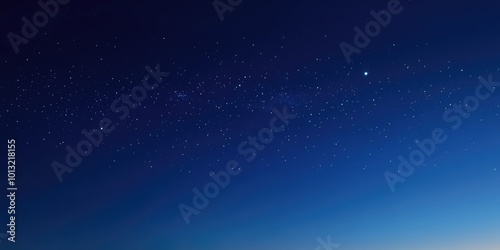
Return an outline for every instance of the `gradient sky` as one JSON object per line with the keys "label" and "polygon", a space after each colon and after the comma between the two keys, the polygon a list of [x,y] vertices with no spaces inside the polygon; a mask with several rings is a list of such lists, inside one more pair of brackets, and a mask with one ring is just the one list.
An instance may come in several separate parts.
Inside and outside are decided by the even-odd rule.
{"label": "gradient sky", "polygon": [[[16,55],[6,36],[9,32],[20,33],[23,16],[31,17],[40,8],[35,1],[8,1],[0,3],[0,29],[5,36],[0,41],[0,132],[1,142],[16,139],[17,165],[17,228],[15,245],[2,238],[0,249],[83,250],[95,249],[242,250],[313,250],[318,244],[316,238],[329,236],[345,250],[431,250],[500,249],[500,156],[498,146],[500,119],[500,93],[494,91],[456,131],[443,118],[443,113],[475,92],[480,76],[500,82],[500,21],[498,1],[450,1],[432,2],[400,0],[404,9],[348,64],[339,47],[340,42],[353,43],[354,27],[363,27],[374,18],[369,13],[387,8],[388,1],[244,1],[220,20],[210,1],[72,1],[60,7],[59,11]],[[94,129],[105,116],[117,122],[115,130],[60,183],[50,164],[64,161],[66,145],[73,147],[84,138],[80,131]],[[417,148],[415,141],[429,138],[434,128],[442,128],[448,137],[404,183],[397,183],[393,193],[383,175],[388,171],[397,173],[400,155],[406,157]],[[203,209],[186,224],[177,206],[182,203],[192,206],[193,188],[201,189],[213,179],[208,173],[223,171],[230,160],[238,160],[242,171]],[[144,67],[156,65],[169,74],[123,122],[109,108],[113,101],[139,84],[147,73]],[[297,116],[249,163],[238,152],[238,145],[269,125],[273,108],[282,111],[284,107]],[[7,198],[3,195],[0,204],[0,223],[7,224]],[[4,167],[0,175],[5,181],[8,170]],[[2,195],[8,184],[2,180]]]}

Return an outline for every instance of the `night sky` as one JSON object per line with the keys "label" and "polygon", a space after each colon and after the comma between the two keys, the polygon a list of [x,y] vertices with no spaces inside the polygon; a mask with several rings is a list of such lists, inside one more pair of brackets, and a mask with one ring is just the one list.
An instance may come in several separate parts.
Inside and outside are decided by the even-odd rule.
{"label": "night sky", "polygon": [[7,164],[0,168],[0,249],[45,250],[151,250],[331,250],[431,250],[500,249],[500,92],[494,86],[500,86],[500,3],[496,1],[413,1],[409,0],[341,1],[258,1],[240,0],[176,1],[111,1],[41,0],[52,3],[47,14],[39,14],[33,29],[22,27],[44,9],[34,0],[5,0],[0,3],[0,140],[4,149],[2,162],[7,163],[8,140],[15,139],[16,177],[15,244],[7,239],[9,198]]}

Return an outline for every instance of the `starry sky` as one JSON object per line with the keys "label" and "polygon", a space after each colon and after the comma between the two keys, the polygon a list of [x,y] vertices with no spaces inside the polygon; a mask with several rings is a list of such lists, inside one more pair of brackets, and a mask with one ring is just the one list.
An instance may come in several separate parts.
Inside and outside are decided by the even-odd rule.
{"label": "starry sky", "polygon": [[[80,250],[97,249],[239,250],[262,249],[304,250],[318,247],[317,237],[330,238],[346,250],[431,250],[500,249],[500,156],[498,146],[500,119],[500,95],[491,84],[500,81],[500,18],[498,1],[400,1],[401,13],[392,15],[391,22],[348,62],[339,45],[343,42],[354,45],[355,27],[363,28],[375,18],[369,13],[388,9],[388,0],[360,1],[246,1],[231,7],[227,1],[218,1],[228,9],[221,20],[212,1],[72,1],[59,5],[58,11],[27,43],[19,44],[17,54],[7,36],[11,32],[22,35],[23,16],[29,19],[42,8],[33,0],[0,2],[0,70],[0,135],[2,143],[15,138],[17,163],[16,244],[1,238],[0,249]],[[103,135],[102,142],[75,167],[59,176],[54,169],[54,161],[66,165],[67,146],[74,149],[85,137],[81,130],[103,130],[102,119],[112,120],[114,131]],[[401,170],[399,156],[407,159],[426,138],[433,138],[436,127],[443,130],[447,139],[409,173]],[[139,85],[148,74],[150,85],[156,82],[150,70],[166,72],[155,88],[147,91],[143,100],[116,112],[110,106]],[[237,172],[202,209],[194,209],[193,197],[221,172]],[[245,147],[274,121],[282,131],[275,130],[265,147],[248,154],[241,154],[242,142]],[[488,96],[472,112],[443,115],[476,94],[479,85]],[[7,169],[1,169],[0,223],[8,224]],[[186,222],[180,207],[182,203],[196,212]],[[233,168],[226,167],[231,161],[239,164]],[[283,112],[290,116],[285,124]]]}

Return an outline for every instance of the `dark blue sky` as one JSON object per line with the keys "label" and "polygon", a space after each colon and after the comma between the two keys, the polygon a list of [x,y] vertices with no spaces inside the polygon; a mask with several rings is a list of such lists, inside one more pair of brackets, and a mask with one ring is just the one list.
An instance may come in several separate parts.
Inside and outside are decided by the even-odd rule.
{"label": "dark blue sky", "polygon": [[[316,249],[319,238],[331,237],[344,250],[499,249],[500,161],[498,150],[500,94],[487,86],[500,82],[498,1],[458,1],[432,2],[400,0],[401,13],[391,15],[391,21],[348,63],[339,46],[343,41],[355,47],[355,29],[375,20],[369,12],[387,10],[389,1],[243,1],[220,20],[211,1],[76,1],[60,4],[58,12],[15,52],[8,38],[9,31],[22,36],[23,16],[29,19],[42,8],[34,0],[1,2],[0,103],[1,141],[16,140],[16,244],[1,238],[0,248],[61,250],[98,249],[160,249],[185,250]],[[102,142],[74,168],[66,162],[67,146],[76,150],[78,143],[87,139],[81,132],[101,129],[100,121],[108,118],[115,130],[102,136]],[[424,140],[432,137],[436,128],[442,129],[442,139],[418,166],[398,170],[400,155],[409,161]],[[158,87],[147,89],[141,103],[126,104],[121,96],[142,88],[145,75],[150,75],[147,83]],[[218,187],[218,192],[204,204],[193,189],[204,191],[206,184]],[[0,222],[5,225],[9,221],[7,196],[1,195]],[[157,72],[170,72],[158,82],[145,68],[158,66]],[[53,162],[58,162],[73,172],[55,174]],[[7,193],[7,166],[1,170],[3,193]],[[184,218],[179,206],[196,213]],[[287,125],[283,114],[285,107],[289,115]]]}

